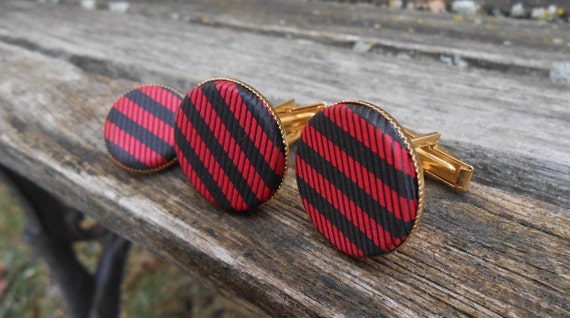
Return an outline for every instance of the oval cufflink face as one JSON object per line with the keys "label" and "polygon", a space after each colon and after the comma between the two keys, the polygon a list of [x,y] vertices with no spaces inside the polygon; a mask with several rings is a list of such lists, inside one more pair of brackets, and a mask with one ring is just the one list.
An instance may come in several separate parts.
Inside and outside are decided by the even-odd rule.
{"label": "oval cufflink face", "polygon": [[303,130],[296,158],[296,174],[299,191],[305,208],[315,227],[336,247],[343,252],[354,257],[371,257],[391,252],[403,243],[415,227],[423,208],[423,177],[415,152],[401,132],[403,131],[393,119],[379,108],[367,103],[354,101],[337,103],[326,108],[311,119]]}
{"label": "oval cufflink face", "polygon": [[216,205],[228,210],[243,211],[253,209],[270,199],[279,188],[284,178],[288,149],[284,138],[284,133],[277,115],[268,103],[257,91],[243,83],[227,79],[213,79],[205,82],[192,89],[185,98],[176,116],[176,129],[175,133],[176,149],[180,164],[189,181],[200,194]]}
{"label": "oval cufflink face", "polygon": [[176,159],[176,154],[174,148],[174,125],[175,113],[182,100],[181,94],[172,89],[158,85],[144,85],[128,92],[117,99],[107,117],[104,127],[105,143],[110,154],[117,163],[125,169],[137,172],[149,172],[161,170],[172,164]]}

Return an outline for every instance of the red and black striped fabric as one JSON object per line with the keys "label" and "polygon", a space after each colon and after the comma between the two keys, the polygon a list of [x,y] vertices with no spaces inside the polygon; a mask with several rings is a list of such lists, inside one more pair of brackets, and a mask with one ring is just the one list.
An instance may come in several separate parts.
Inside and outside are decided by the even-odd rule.
{"label": "red and black striped fabric", "polygon": [[104,135],[107,148],[110,154],[120,166],[131,171],[142,172],[156,171],[167,167],[175,161],[176,155],[174,148],[174,124],[175,112],[182,100],[181,94],[172,89],[158,85],[144,85],[126,93],[115,102],[107,117],[104,127]]}
{"label": "red and black striped fabric", "polygon": [[280,122],[274,111],[265,99],[255,90],[243,83],[227,79],[213,79],[200,84],[188,93],[176,115],[175,139],[177,155],[181,166],[188,179],[200,194],[213,203],[225,209],[236,211],[250,210],[269,200],[279,188],[284,178],[288,150]]}
{"label": "red and black striped fabric", "polygon": [[354,101],[337,103],[326,108],[311,119],[303,130],[296,158],[296,173],[299,191],[306,210],[315,227],[339,250],[354,257],[371,257],[391,252],[403,243],[410,234],[423,208],[420,187],[424,184],[417,181],[421,171],[413,150],[409,149],[400,133],[396,128],[397,123],[379,108],[367,103]]}

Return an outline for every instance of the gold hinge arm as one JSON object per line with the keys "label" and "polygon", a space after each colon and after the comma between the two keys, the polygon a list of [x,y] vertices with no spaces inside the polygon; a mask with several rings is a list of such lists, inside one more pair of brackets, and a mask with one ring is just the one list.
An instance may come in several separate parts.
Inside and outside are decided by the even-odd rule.
{"label": "gold hinge arm", "polygon": [[466,191],[469,187],[470,181],[474,170],[472,166],[459,159],[446,149],[438,144],[441,134],[437,132],[429,133],[430,134],[420,135],[409,129],[405,129],[406,134],[409,136],[415,149],[419,156],[424,173],[428,176],[442,182],[453,189],[461,192]]}
{"label": "gold hinge arm", "polygon": [[308,121],[312,117],[326,106],[326,103],[322,102],[305,106],[296,106],[295,100],[292,99],[284,102],[275,107],[276,112],[280,119],[286,134],[287,142],[291,144],[297,141],[300,137],[303,129]]}

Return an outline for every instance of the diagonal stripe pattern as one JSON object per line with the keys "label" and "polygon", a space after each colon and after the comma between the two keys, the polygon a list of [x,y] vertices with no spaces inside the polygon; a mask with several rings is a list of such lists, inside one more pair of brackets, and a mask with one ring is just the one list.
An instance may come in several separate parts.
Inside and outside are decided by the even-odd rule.
{"label": "diagonal stripe pattern", "polygon": [[104,127],[105,143],[110,154],[119,165],[126,169],[141,172],[148,172],[163,169],[175,161],[176,155],[174,148],[174,125],[175,113],[182,100],[182,95],[172,89],[158,85],[143,85],[121,96],[114,104],[107,117]]}
{"label": "diagonal stripe pattern", "polygon": [[174,132],[176,145],[176,151],[183,171],[190,182],[200,194],[216,205],[228,210],[241,211],[251,210],[270,199],[281,185],[285,172],[287,147],[284,138],[284,134],[279,121],[272,109],[261,95],[243,83],[226,79],[216,79],[202,83],[190,91],[184,99],[176,115]]}
{"label": "diagonal stripe pattern", "polygon": [[311,119],[303,130],[296,157],[296,174],[299,191],[306,210],[315,227],[338,249],[354,257],[372,257],[390,252],[402,244],[410,234],[416,221],[420,196],[414,157],[393,123],[378,110],[367,104],[355,102],[333,104],[317,114]]}

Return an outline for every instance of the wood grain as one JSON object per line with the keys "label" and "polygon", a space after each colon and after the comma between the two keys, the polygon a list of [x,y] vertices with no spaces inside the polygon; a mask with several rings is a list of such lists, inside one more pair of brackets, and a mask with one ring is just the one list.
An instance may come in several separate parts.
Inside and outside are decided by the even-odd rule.
{"label": "wood grain", "polygon": [[[570,120],[568,106],[570,92],[565,85],[554,85],[541,79],[450,67],[436,63],[358,53],[298,39],[286,39],[183,23],[150,20],[144,17],[119,15],[106,12],[89,12],[70,6],[38,8],[27,2],[7,2],[0,15],[0,40],[66,60],[82,69],[115,78],[125,78],[146,83],[156,82],[169,85],[184,92],[202,80],[212,77],[233,77],[251,84],[272,100],[279,101],[294,98],[306,103],[322,100],[330,102],[341,99],[359,98],[381,105],[403,124],[422,132],[436,129],[442,132],[444,145],[456,146],[459,155],[474,157],[476,165],[484,171],[475,175],[475,181],[512,190],[565,207],[570,206],[570,183],[568,179],[570,160],[566,150],[570,148],[570,132],[565,128]],[[511,171],[507,177],[498,171]]]}
{"label": "wood grain", "polygon": [[387,55],[400,55],[414,58],[438,60],[453,56],[476,68],[491,69],[514,73],[526,73],[547,77],[554,63],[567,61],[570,53],[570,23],[540,23],[534,21],[448,14],[434,14],[427,12],[392,10],[367,4],[331,3],[316,1],[285,0],[281,1],[247,0],[229,1],[219,0],[200,0],[189,3],[179,2],[170,6],[159,5],[152,1],[138,0],[131,5],[129,12],[149,17],[159,17],[215,26],[252,31],[280,36],[306,38],[323,43],[352,48],[357,43],[368,45],[371,52]]}
{"label": "wood grain", "polygon": [[[309,316],[569,316],[570,236],[568,130],[570,93],[567,88],[542,79],[474,69],[461,70],[425,60],[411,60],[357,52],[302,39],[291,39],[222,28],[83,10],[66,6],[46,6],[28,2],[0,2],[0,164],[14,169],[123,236],[151,250],[229,296],[233,296],[266,315]],[[215,76],[230,76],[249,82],[274,101],[295,97],[301,102],[359,97],[380,104],[402,123],[421,131],[442,130],[444,144],[453,148],[468,161],[476,160],[476,177],[469,193],[457,194],[428,181],[426,209],[421,227],[402,249],[385,257],[368,260],[354,260],[339,254],[313,229],[300,203],[292,169],[277,197],[256,211],[244,215],[232,214],[214,208],[191,188],[178,168],[155,175],[139,176],[120,170],[106,154],[102,136],[103,121],[115,98],[139,82],[159,82],[186,91],[199,81]]]}

